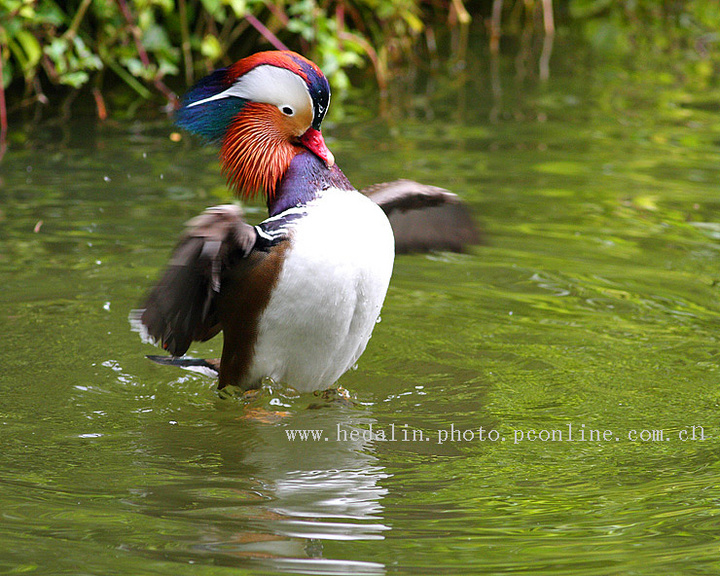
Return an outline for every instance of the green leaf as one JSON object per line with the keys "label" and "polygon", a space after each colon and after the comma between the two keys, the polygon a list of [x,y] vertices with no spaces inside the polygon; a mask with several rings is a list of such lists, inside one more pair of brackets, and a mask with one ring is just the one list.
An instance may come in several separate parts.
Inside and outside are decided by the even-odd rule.
{"label": "green leaf", "polygon": [[138,77],[142,77],[144,69],[143,63],[137,58],[130,58],[123,62],[128,71],[134,76]]}
{"label": "green leaf", "polygon": [[55,62],[59,61],[65,53],[67,49],[67,44],[62,40],[58,38],[54,38],[49,44],[45,46],[43,50],[45,54],[49,57]]}
{"label": "green leaf", "polygon": [[34,19],[36,15],[34,9],[32,5],[24,4],[18,11],[18,16],[22,18],[30,20]]}
{"label": "green leaf", "polygon": [[221,23],[224,22],[226,16],[225,13],[224,6],[222,5],[221,0],[200,0],[203,6],[210,16],[216,20]]}
{"label": "green leaf", "polygon": [[75,88],[78,88],[85,84],[89,79],[89,77],[87,73],[83,71],[73,71],[75,72],[70,72],[61,76],[59,81],[63,84],[69,85]]}
{"label": "green leaf", "polygon": [[22,49],[24,53],[24,57],[21,63],[23,70],[26,74],[34,69],[39,62],[42,55],[42,48],[35,36],[26,30],[21,30],[16,34],[15,39]]}
{"label": "green leaf", "polygon": [[157,24],[152,24],[144,33],[142,42],[146,49],[150,51],[159,51],[169,49],[171,48],[171,44],[165,30]]}
{"label": "green leaf", "polygon": [[13,69],[12,62],[8,61],[3,62],[3,67],[2,84],[4,88],[7,88],[13,80]]}
{"label": "green leaf", "polygon": [[203,38],[200,49],[202,55],[214,62],[220,58],[223,52],[222,46],[217,38],[213,35],[208,34]]}
{"label": "green leaf", "polygon": [[406,22],[411,29],[415,33],[421,33],[424,29],[424,25],[422,21],[414,14],[408,11],[404,14],[404,18]]}
{"label": "green leaf", "polygon": [[175,6],[175,2],[172,0],[153,0],[153,4],[160,7],[166,14],[170,13],[174,10]]}
{"label": "green leaf", "polygon": [[67,17],[55,2],[47,1],[42,1],[40,2],[34,2],[36,15],[33,17],[36,24],[47,24],[58,27],[69,23]]}
{"label": "green leaf", "polygon": [[179,70],[178,66],[174,62],[168,61],[170,60],[160,59],[158,73],[162,77],[169,75],[174,75],[178,74]]}
{"label": "green leaf", "polygon": [[237,17],[244,17],[248,12],[248,8],[246,0],[228,0],[229,5]]}

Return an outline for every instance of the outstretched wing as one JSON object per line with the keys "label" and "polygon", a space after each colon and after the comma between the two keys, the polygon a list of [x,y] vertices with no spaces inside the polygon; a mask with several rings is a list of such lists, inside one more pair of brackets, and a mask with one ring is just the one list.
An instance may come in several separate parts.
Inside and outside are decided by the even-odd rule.
{"label": "outstretched wing", "polygon": [[360,191],[380,206],[388,216],[394,233],[397,253],[422,252],[433,250],[444,250],[460,252],[467,246],[480,243],[480,233],[466,206],[458,196],[442,188],[422,184],[409,180],[402,179],[396,181],[372,185]]}
{"label": "outstretched wing", "polygon": [[148,296],[143,309],[133,311],[130,319],[134,329],[140,332],[144,339],[159,344],[174,356],[181,356],[186,352],[192,341],[204,341],[216,335],[222,328],[217,317],[217,300],[220,292],[223,275],[232,262],[233,267],[255,265],[258,259],[251,256],[256,246],[257,230],[243,220],[240,208],[234,205],[223,205],[209,208],[202,214],[188,222],[186,231],[177,246],[161,279]]}

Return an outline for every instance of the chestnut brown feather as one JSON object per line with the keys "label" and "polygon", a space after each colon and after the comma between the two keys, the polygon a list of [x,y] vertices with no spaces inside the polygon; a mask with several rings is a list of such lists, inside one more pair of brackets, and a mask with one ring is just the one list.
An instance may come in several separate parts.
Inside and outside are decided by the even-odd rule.
{"label": "chestnut brown feather", "polygon": [[286,240],[275,245],[267,252],[256,251],[252,253],[247,266],[234,266],[228,271],[218,302],[218,312],[223,321],[224,342],[219,372],[218,390],[230,385],[259,386],[260,382],[244,382],[247,372],[250,367],[258,334],[259,318],[269,303],[272,291],[277,282],[285,255],[290,243]]}

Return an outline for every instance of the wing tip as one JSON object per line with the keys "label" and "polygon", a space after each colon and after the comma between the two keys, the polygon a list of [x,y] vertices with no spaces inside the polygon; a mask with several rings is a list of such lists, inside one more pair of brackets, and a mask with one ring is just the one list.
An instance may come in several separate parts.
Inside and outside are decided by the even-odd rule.
{"label": "wing tip", "polygon": [[131,330],[138,333],[143,343],[147,344],[158,345],[158,340],[150,334],[147,327],[143,322],[142,318],[146,310],[144,309],[135,309],[131,310],[128,316],[128,320],[131,326]]}
{"label": "wing tip", "polygon": [[216,361],[209,361],[204,359],[200,359],[182,356],[146,355],[146,358],[157,364],[178,367],[190,371],[217,378],[219,373],[219,368]]}

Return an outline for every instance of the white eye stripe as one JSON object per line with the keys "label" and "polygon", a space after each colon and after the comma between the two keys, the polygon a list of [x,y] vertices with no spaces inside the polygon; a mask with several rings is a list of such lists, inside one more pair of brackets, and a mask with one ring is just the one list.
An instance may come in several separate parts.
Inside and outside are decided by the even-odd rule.
{"label": "white eye stripe", "polygon": [[238,96],[232,92],[232,86],[231,88],[219,93],[207,98],[193,102],[187,105],[187,108],[189,108],[202,104],[213,101],[222,99],[233,96]]}
{"label": "white eye stripe", "polygon": [[[217,94],[190,104],[187,108],[229,97],[237,97],[256,102],[272,104],[276,106],[284,113],[289,116],[295,115],[297,111],[305,109],[309,110],[310,114],[314,114],[312,102],[305,82],[298,76],[289,70],[268,65],[260,65],[241,77],[229,88]],[[286,106],[291,109],[290,113],[285,111]]]}

